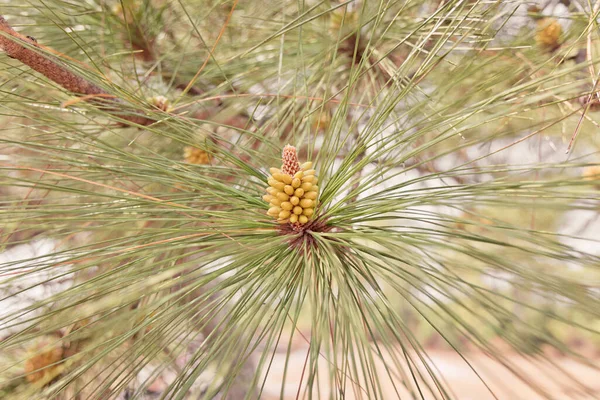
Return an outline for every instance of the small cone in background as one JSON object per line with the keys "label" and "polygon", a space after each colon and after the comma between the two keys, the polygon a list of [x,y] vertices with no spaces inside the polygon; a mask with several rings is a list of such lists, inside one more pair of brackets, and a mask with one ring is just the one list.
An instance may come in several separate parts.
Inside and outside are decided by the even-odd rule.
{"label": "small cone in background", "polygon": [[312,162],[307,162],[300,165],[295,147],[286,144],[282,153],[282,169],[270,168],[271,175],[268,179],[269,186],[266,190],[267,194],[262,198],[269,203],[268,215],[276,218],[279,223],[289,223],[299,225],[305,224],[313,217],[318,195],[318,179],[315,175],[315,171],[312,167]]}
{"label": "small cone in background", "polygon": [[562,32],[562,28],[559,22],[555,18],[545,17],[536,20],[537,26],[537,31],[535,37],[536,42],[539,47],[547,51],[553,51],[560,47],[560,37]]}
{"label": "small cone in background", "polygon": [[173,108],[171,107],[169,99],[164,96],[158,95],[160,96],[154,96],[150,98],[148,98],[148,102],[153,106],[156,108],[165,112],[171,112]]}
{"label": "small cone in background", "polygon": [[191,146],[184,147],[184,162],[191,164],[203,165],[211,163],[211,158],[209,154],[205,151]]}
{"label": "small cone in background", "polygon": [[582,174],[584,180],[592,181],[596,181],[596,187],[600,189],[600,165],[596,165],[598,166],[589,166],[584,168]]}
{"label": "small cone in background", "polygon": [[26,360],[24,370],[27,380],[31,383],[47,383],[59,375],[61,367],[58,363],[62,360],[63,354],[63,350],[60,345],[44,350],[43,349],[59,338],[53,337],[51,338],[46,338],[35,345],[30,351],[33,355]]}

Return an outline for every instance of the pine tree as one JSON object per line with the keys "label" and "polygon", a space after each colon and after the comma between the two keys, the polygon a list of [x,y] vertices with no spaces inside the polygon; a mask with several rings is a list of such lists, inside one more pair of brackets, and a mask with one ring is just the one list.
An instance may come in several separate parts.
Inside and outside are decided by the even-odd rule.
{"label": "pine tree", "polygon": [[[0,397],[13,399],[390,398],[461,399],[431,356],[435,347],[449,350],[467,365],[492,398],[594,398],[599,392],[578,371],[598,374],[594,353],[600,337],[600,246],[597,240],[600,179],[598,123],[598,5],[573,1],[527,9],[523,2],[490,2],[475,0],[344,1],[134,0],[32,0],[25,4],[1,0],[0,41]],[[503,375],[489,375],[481,362],[485,356]],[[505,376],[521,383],[517,388],[500,382]]]}

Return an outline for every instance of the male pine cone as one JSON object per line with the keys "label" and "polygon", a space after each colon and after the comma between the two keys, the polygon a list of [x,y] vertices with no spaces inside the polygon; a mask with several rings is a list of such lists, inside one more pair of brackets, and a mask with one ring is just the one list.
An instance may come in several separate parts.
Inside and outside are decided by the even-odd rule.
{"label": "male pine cone", "polygon": [[282,152],[283,164],[281,169],[273,168],[270,169],[271,175],[268,179],[267,195],[262,198],[269,203],[270,207],[267,213],[270,216],[277,218],[277,222],[304,225],[313,217],[318,193],[318,179],[315,175],[315,171],[312,167],[312,162],[306,162],[300,166],[296,154],[296,150],[293,146],[287,145]]}

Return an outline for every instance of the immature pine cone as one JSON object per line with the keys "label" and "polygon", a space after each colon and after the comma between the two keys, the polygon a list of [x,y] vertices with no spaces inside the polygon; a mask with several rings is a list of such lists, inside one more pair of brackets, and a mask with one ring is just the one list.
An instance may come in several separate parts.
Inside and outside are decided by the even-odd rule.
{"label": "immature pine cone", "polygon": [[536,42],[538,46],[544,49],[549,51],[553,51],[557,49],[560,45],[559,41],[562,30],[560,23],[554,18],[543,18],[538,20],[537,21],[537,31],[535,37]]}
{"label": "immature pine cone", "polygon": [[[598,166],[589,166],[584,168],[583,173],[584,180],[593,181],[600,181],[600,165],[596,165]],[[600,187],[600,182],[596,185],[599,189]]]}
{"label": "immature pine cone", "polygon": [[26,378],[30,383],[42,382],[46,383],[58,375],[60,368],[58,362],[62,360],[63,355],[63,351],[62,347],[58,346],[42,352],[39,352],[43,347],[49,343],[49,339],[46,339],[29,350],[34,353],[25,363],[25,369]]}
{"label": "immature pine cone", "polygon": [[184,162],[191,164],[196,164],[200,165],[205,164],[210,164],[211,158],[209,154],[203,150],[190,146],[186,146],[184,149]]}
{"label": "immature pine cone", "polygon": [[318,193],[318,180],[312,167],[312,162],[307,162],[299,166],[296,150],[293,146],[287,145],[282,152],[283,164],[281,169],[273,168],[269,169],[272,175],[268,178],[269,187],[265,190],[269,193],[262,198],[271,204],[267,214],[276,218],[279,223],[288,223],[301,225],[306,224],[313,215]]}
{"label": "immature pine cone", "polygon": [[147,99],[150,104],[156,108],[165,112],[171,112],[173,109],[170,103],[169,99],[164,96],[158,95],[160,96],[154,96]]}

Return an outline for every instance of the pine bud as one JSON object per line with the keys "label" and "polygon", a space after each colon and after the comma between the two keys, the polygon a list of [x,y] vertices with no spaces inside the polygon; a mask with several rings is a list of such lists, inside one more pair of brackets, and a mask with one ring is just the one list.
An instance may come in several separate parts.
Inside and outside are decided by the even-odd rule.
{"label": "pine bud", "polygon": [[281,208],[279,207],[274,206],[274,207],[269,208],[267,214],[273,216],[278,216],[281,211]]}
{"label": "pine bud", "polygon": [[274,178],[278,181],[285,183],[287,185],[291,184],[292,180],[292,179],[289,175],[281,173],[275,173],[277,174],[273,174],[273,178]]}
{"label": "pine bud", "polygon": [[556,50],[560,45],[560,37],[562,29],[561,25],[556,19],[552,18],[542,18],[537,21],[537,31],[535,36],[535,40],[538,46],[550,52]]}
{"label": "pine bud", "polygon": [[313,215],[314,211],[314,209],[312,208],[305,208],[307,209],[303,209],[302,214],[309,217]]}
{"label": "pine bud", "polygon": [[268,182],[271,187],[273,187],[279,191],[283,191],[285,185],[283,182],[279,182],[272,178],[270,178]]}
{"label": "pine bud", "polygon": [[277,195],[277,199],[279,199],[281,201],[288,201],[289,199],[289,195],[286,195],[288,194],[282,192],[278,192]]}
{"label": "pine bud", "polygon": [[30,349],[30,353],[34,353],[25,363],[25,367],[24,367],[27,380],[32,383],[41,382],[47,383],[58,375],[62,367],[58,363],[63,359],[63,350],[62,346],[55,346],[47,350],[42,351],[42,349],[57,339],[54,337],[49,338],[45,338]]}
{"label": "pine bud", "polygon": [[291,213],[291,212],[287,210],[284,210],[279,213],[279,218],[282,219],[286,219],[290,217]]}
{"label": "pine bud", "polygon": [[589,181],[596,181],[596,187],[600,189],[600,165],[596,165],[598,166],[589,166],[585,168],[584,167],[583,174],[584,180]]}
{"label": "pine bud", "polygon": [[281,173],[274,173],[276,174],[272,174],[272,178],[273,178],[278,181],[283,182],[283,178],[285,175]]}
{"label": "pine bud", "polygon": [[268,215],[277,218],[277,222],[283,224],[288,223],[301,225],[306,224],[314,213],[314,209],[318,195],[317,179],[311,162],[307,162],[300,165],[297,158],[296,149],[289,145],[284,148],[282,156],[283,164],[281,169],[275,168],[270,168],[271,176],[267,177],[269,186],[266,190],[267,194],[263,196],[263,200],[269,203],[270,207],[267,212]]}
{"label": "pine bud", "polygon": [[317,192],[315,191],[309,191],[311,192],[306,192],[303,197],[306,199],[315,200],[317,197]]}
{"label": "pine bud", "polygon": [[284,192],[288,195],[290,196],[294,194],[294,188],[292,186],[288,185],[287,184],[284,188]]}
{"label": "pine bud", "polygon": [[170,103],[169,99],[164,96],[154,96],[147,99],[150,104],[154,107],[162,111],[167,112],[171,112],[173,109],[170,104]]}
{"label": "pine bud", "polygon": [[307,162],[303,163],[300,167],[301,170],[307,170],[311,169],[312,165],[312,162]]}
{"label": "pine bud", "polygon": [[307,199],[301,199],[299,205],[303,208],[309,208],[313,207],[314,203],[313,200]]}
{"label": "pine bud", "polygon": [[313,186],[312,183],[306,182],[302,184],[301,187],[305,192],[311,191]]}
{"label": "pine bud", "polygon": [[209,154],[203,150],[190,146],[186,146],[184,149],[184,161],[189,164],[203,165],[204,164],[210,164],[211,158]]}

